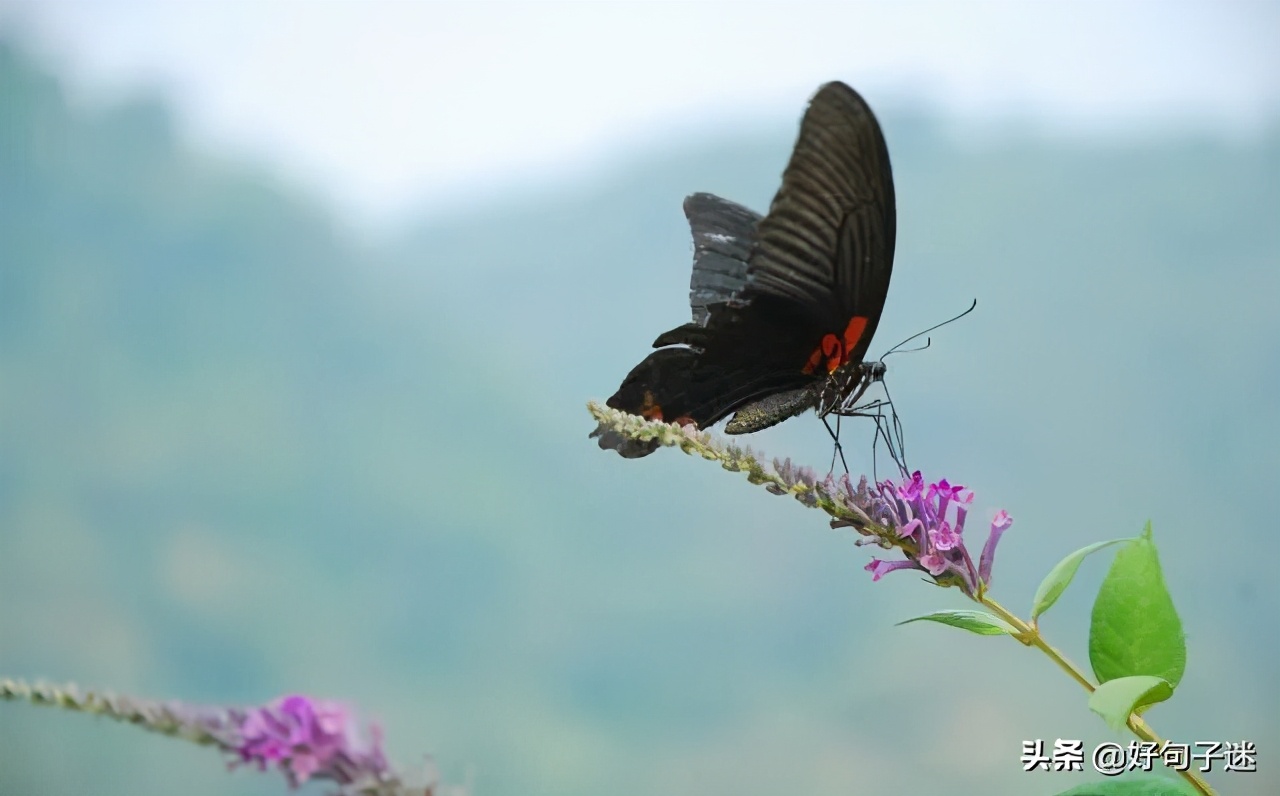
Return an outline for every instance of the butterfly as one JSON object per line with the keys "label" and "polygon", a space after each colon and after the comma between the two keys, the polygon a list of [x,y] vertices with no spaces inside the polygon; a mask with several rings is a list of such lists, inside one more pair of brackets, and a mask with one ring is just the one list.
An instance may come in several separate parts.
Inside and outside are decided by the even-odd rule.
{"label": "butterfly", "polygon": [[[859,414],[857,403],[870,386],[884,377],[884,363],[863,361],[883,310],[891,277],[896,233],[895,195],[887,147],[877,119],[863,97],[841,81],[823,84],[809,103],[779,189],[765,216],[713,194],[696,193],[683,202],[694,240],[694,260],[690,288],[691,321],[657,336],[653,351],[629,373],[606,405],[642,417],[705,429],[732,414],[724,432],[734,435],[762,430],[813,408],[819,417]],[[656,449],[657,441],[640,442],[597,428],[600,445],[633,459]]]}

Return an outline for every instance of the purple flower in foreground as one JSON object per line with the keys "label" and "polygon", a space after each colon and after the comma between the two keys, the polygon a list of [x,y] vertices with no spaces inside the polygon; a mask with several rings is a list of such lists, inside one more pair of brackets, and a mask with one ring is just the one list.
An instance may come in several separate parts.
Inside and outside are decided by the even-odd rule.
{"label": "purple flower in foreground", "polygon": [[856,492],[846,487],[839,496],[865,516],[879,524],[893,529],[895,538],[882,538],[882,543],[900,547],[908,557],[904,561],[890,562],[874,559],[866,568],[876,580],[894,569],[923,569],[941,582],[957,583],[971,596],[976,596],[980,584],[989,584],[996,545],[1001,535],[1012,524],[1008,514],[1002,511],[997,515],[976,568],[964,542],[963,529],[975,493],[944,479],[927,484],[918,470],[900,484],[890,479],[868,489],[865,479]]}
{"label": "purple flower in foreground", "polygon": [[918,518],[914,518],[905,525],[899,526],[896,530],[899,537],[905,539],[910,539],[915,540],[918,530],[924,527],[922,521]]}
{"label": "purple flower in foreground", "polygon": [[345,708],[337,703],[315,700],[299,694],[278,699],[266,706],[247,710],[237,732],[239,740],[234,749],[244,764],[256,764],[261,771],[272,765],[285,773],[291,786],[296,787],[314,777],[328,779],[343,786],[365,781],[379,781],[389,770],[381,748],[381,732],[377,726],[370,727],[370,742],[364,743],[359,740]]}
{"label": "purple flower in foreground", "polygon": [[981,553],[979,568],[979,575],[984,583],[989,584],[991,579],[991,571],[997,545],[1002,535],[1012,524],[1012,520],[1003,508],[995,516],[991,524],[990,533]]}
{"label": "purple flower in foreground", "polygon": [[897,496],[901,499],[910,502],[918,499],[923,491],[923,479],[920,471],[915,471],[912,475],[910,481],[899,486],[897,490]]}
{"label": "purple flower in foreground", "polygon": [[776,495],[790,495],[810,507],[820,507],[833,516],[832,527],[854,527],[863,537],[858,544],[875,543],[884,549],[899,548],[907,560],[893,563],[874,558],[866,568],[876,581],[894,569],[915,569],[929,572],[939,586],[960,586],[968,596],[978,600],[990,581],[995,549],[1010,521],[1006,512],[998,514],[977,565],[967,548],[963,534],[975,493],[944,478],[928,484],[918,470],[898,481],[890,479],[870,485],[864,476],[855,488],[847,476],[818,478],[810,468],[798,466],[789,459],[772,460],[772,469],[762,455],[718,442],[703,433],[695,439],[665,423],[644,421],[626,413],[593,404],[589,407],[605,432],[665,445],[677,446],[685,452],[720,461],[727,470],[748,473],[748,479]]}
{"label": "purple flower in foreground", "polygon": [[[962,485],[951,485],[948,480],[944,478],[936,483],[929,485],[926,499],[932,500],[936,496],[942,496],[951,499],[957,497],[964,488]],[[918,472],[913,475],[913,479],[920,474]]]}
{"label": "purple flower in foreground", "polygon": [[938,527],[930,532],[930,538],[937,549],[944,551],[953,549],[963,543],[957,528],[955,530],[946,520],[942,520]]}
{"label": "purple flower in foreground", "polygon": [[944,573],[948,567],[948,562],[944,557],[936,553],[929,553],[920,557],[920,565],[924,567],[930,574],[936,577]]}
{"label": "purple flower in foreground", "polygon": [[871,562],[864,567],[865,570],[871,572],[873,581],[877,581],[887,573],[898,569],[911,568],[916,568],[916,564],[908,560],[889,561],[873,558]]}

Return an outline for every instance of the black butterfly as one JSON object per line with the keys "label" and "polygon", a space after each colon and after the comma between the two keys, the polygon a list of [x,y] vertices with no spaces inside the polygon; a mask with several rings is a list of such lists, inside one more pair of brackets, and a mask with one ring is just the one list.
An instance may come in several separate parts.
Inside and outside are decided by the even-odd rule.
{"label": "black butterfly", "polygon": [[[695,250],[690,297],[693,321],[658,336],[654,351],[630,372],[607,404],[611,407],[648,418],[705,428],[734,413],[724,431],[734,435],[763,429],[813,408],[819,416],[859,414],[855,405],[870,385],[884,377],[884,364],[863,360],[881,315],[891,277],[896,231],[895,197],[888,151],[879,124],[862,96],[840,81],[821,86],[804,114],[795,148],[767,216],[708,193],[693,194],[683,205],[693,233]],[[597,429],[601,446],[614,448],[629,459],[649,454],[658,444],[630,441]]]}

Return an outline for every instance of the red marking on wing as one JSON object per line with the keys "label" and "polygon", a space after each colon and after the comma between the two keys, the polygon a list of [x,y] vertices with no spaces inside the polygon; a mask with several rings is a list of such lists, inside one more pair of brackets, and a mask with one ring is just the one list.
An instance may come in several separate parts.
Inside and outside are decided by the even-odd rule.
{"label": "red marking on wing", "polygon": [[638,414],[648,420],[655,420],[659,421],[663,420],[663,411],[661,405],[656,402],[653,394],[650,390],[645,390]]}
{"label": "red marking on wing", "polygon": [[844,350],[840,341],[834,334],[826,334],[823,339],[821,345],[822,350],[826,357],[826,366],[829,373],[834,371],[841,363],[844,357]]}
{"label": "red marking on wing", "polygon": [[810,356],[802,372],[811,375],[825,359],[826,370],[830,374],[847,362],[851,353],[856,347],[866,329],[868,318],[855,315],[848,323],[843,333],[842,339],[833,334],[826,334]]}
{"label": "red marking on wing", "polygon": [[802,372],[806,374],[812,374],[816,369],[822,360],[822,349],[820,345],[813,351]]}
{"label": "red marking on wing", "polygon": [[[866,328],[868,321],[866,317],[858,316],[851,318],[844,332],[844,345],[845,359],[856,348]],[[840,364],[844,364],[843,360]]]}

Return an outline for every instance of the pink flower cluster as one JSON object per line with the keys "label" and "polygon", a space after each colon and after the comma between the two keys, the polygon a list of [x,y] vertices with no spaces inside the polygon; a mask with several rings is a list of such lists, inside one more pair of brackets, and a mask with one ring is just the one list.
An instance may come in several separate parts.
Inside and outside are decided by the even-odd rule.
{"label": "pink flower cluster", "polygon": [[966,546],[963,534],[968,513],[975,494],[959,485],[952,485],[945,479],[926,485],[920,472],[916,471],[909,479],[899,484],[890,479],[880,482],[873,490],[858,489],[868,514],[893,527],[899,538],[911,543],[906,560],[888,561],[874,558],[866,567],[877,581],[886,573],[900,569],[922,569],[937,579],[951,573],[958,577],[967,594],[976,595],[980,583],[984,588],[990,584],[995,551],[1001,537],[1013,521],[1003,509],[992,520],[989,533],[976,566]]}
{"label": "pink flower cluster", "polygon": [[243,764],[256,764],[261,771],[274,766],[286,775],[291,786],[296,787],[313,778],[322,778],[343,785],[381,781],[388,772],[388,765],[381,748],[381,731],[376,725],[370,726],[370,740],[366,744],[358,738],[345,707],[336,703],[316,700],[300,695],[289,695],[276,700],[264,707],[248,709],[237,727],[235,750]]}

